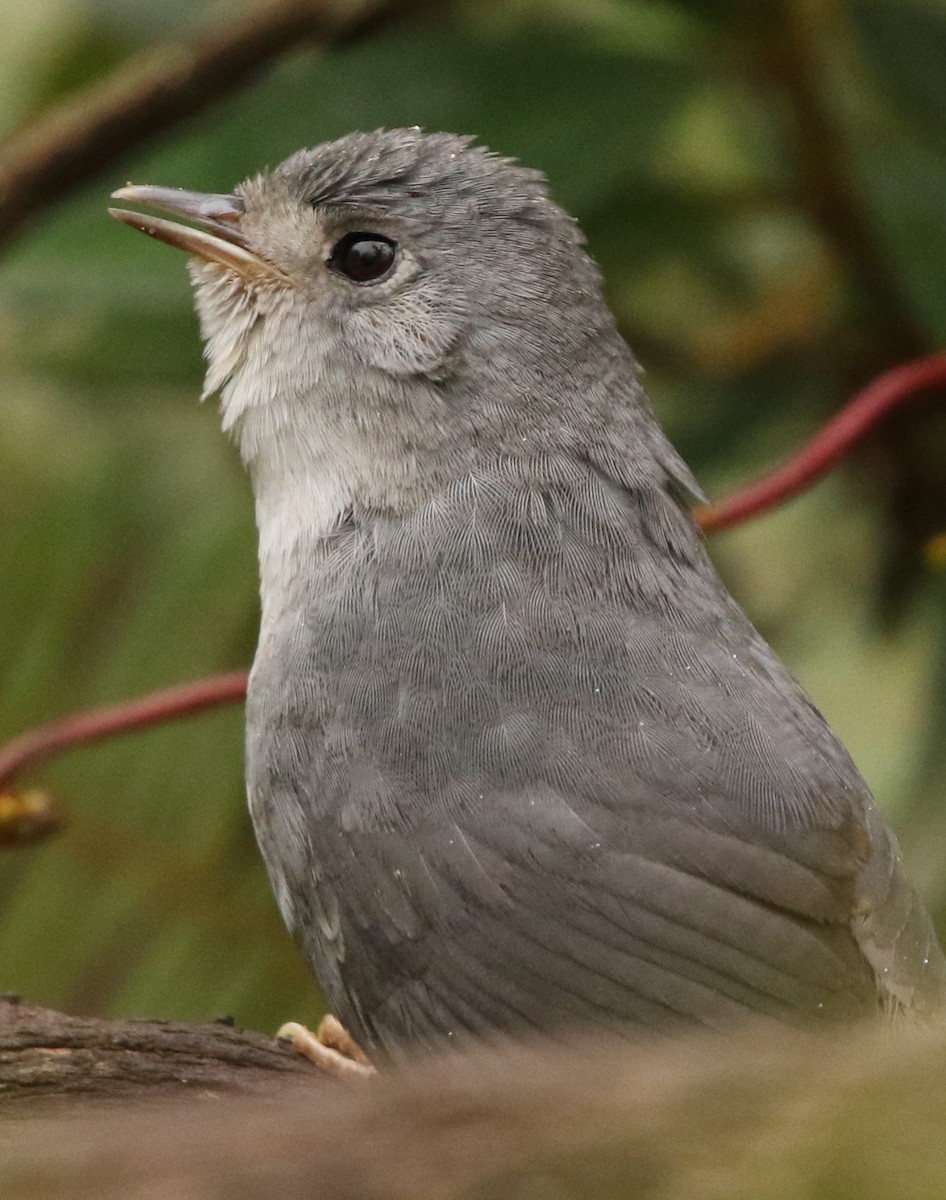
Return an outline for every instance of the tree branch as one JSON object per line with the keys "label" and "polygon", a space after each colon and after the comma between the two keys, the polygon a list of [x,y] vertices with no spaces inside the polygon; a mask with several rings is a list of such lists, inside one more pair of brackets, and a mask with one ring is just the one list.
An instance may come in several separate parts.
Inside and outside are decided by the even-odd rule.
{"label": "tree branch", "polygon": [[417,7],[416,0],[346,0],[277,0],[263,5],[189,46],[169,46],[127,63],[109,77],[60,106],[47,116],[8,138],[0,148],[0,245],[12,239],[33,216],[161,133],[227,95],[289,49],[302,43],[327,45],[352,40]]}
{"label": "tree branch", "polygon": [[85,711],[28,731],[0,748],[0,794],[25,767],[34,765],[62,751],[131,731],[151,727],[226,704],[242,701],[246,693],[247,671],[240,670],[183,684],[114,705]]}
{"label": "tree branch", "polygon": [[16,997],[0,996],[0,1117],[40,1110],[48,1113],[71,1105],[76,1099],[116,1101],[138,1098],[156,1099],[195,1093],[258,1094],[273,1093],[291,1079],[327,1079],[292,1049],[275,1039],[237,1029],[224,1020],[199,1026],[167,1022],[107,1020],[74,1017],[24,1004]]}
{"label": "tree branch", "polygon": [[147,1105],[143,1086],[134,1105],[91,1105],[81,1093],[63,1097],[61,1117],[6,1121],[2,1127],[0,1190],[5,1200],[116,1200],[145,1196],[189,1200],[458,1200],[523,1200],[527,1197],[594,1197],[599,1200],[781,1200],[787,1197],[857,1196],[859,1200],[894,1200],[946,1194],[941,1113],[946,1105],[946,1033],[941,1026],[913,1030],[876,1025],[815,1036],[770,1026],[729,1036],[686,1036],[637,1044],[601,1037],[574,1044],[484,1047],[422,1059],[363,1083],[330,1085],[314,1072],[275,1075],[257,1099],[227,1099],[213,1088],[191,1089],[192,1097]]}

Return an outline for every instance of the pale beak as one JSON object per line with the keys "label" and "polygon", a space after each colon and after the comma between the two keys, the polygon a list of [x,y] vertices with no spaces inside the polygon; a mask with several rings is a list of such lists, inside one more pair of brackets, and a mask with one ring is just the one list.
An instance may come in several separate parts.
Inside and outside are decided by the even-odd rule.
{"label": "pale beak", "polygon": [[236,195],[208,194],[171,188],[143,185],[130,185],[113,192],[113,198],[147,206],[191,221],[189,225],[121,208],[109,208],[109,214],[116,219],[156,239],[209,262],[216,263],[247,279],[278,275],[277,269],[248,249],[240,229],[240,219],[244,210],[243,199]]}

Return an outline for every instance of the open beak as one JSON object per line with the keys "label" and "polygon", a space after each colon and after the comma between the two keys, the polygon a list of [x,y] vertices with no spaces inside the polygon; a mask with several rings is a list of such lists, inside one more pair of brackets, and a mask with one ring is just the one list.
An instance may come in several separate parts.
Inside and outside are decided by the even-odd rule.
{"label": "open beak", "polygon": [[109,208],[109,214],[116,219],[154,238],[206,261],[216,263],[249,280],[278,274],[277,269],[248,249],[240,229],[240,219],[244,210],[243,199],[236,195],[208,194],[171,188],[143,185],[130,185],[113,192],[112,197],[155,209],[189,221],[190,225],[121,208]]}

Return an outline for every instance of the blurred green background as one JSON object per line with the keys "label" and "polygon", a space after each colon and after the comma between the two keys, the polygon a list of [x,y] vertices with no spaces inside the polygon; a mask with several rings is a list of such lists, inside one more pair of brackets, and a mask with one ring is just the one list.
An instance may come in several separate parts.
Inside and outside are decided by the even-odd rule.
{"label": "blurred green background", "polygon": [[[323,56],[298,51],[239,94],[187,123],[32,224],[0,261],[0,739],[54,716],[250,662],[257,620],[254,528],[248,487],[211,404],[198,407],[202,362],[182,257],[106,220],[107,193],[127,179],[219,191],[298,148],[356,129],[407,123],[466,132],[547,172],[555,196],[579,216],[661,417],[712,497],[760,473],[800,444],[859,386],[888,366],[946,345],[946,0],[536,0],[464,4]],[[321,1001],[276,915],[244,808],[240,710],[234,708],[73,754],[22,781],[50,787],[68,817],[68,828],[45,844],[0,852],[0,988],[76,1012],[203,1018],[227,1014],[266,1030],[288,1017],[315,1019]],[[946,527],[946,408],[940,396],[894,420],[843,470],[775,515],[713,540],[712,551],[733,590],[839,731],[901,834],[911,872],[946,930],[946,573],[929,546]],[[0,56],[0,112],[9,131],[25,125],[136,53],[231,18],[235,6],[144,0],[6,0]]]}

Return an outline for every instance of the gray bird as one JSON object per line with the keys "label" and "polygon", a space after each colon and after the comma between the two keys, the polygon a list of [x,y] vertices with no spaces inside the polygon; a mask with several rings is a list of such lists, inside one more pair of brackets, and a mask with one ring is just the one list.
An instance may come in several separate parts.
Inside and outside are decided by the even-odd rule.
{"label": "gray bird", "polygon": [[687,501],[699,488],[656,422],[573,219],[549,199],[543,176],[457,136],[406,129],[355,134],[301,153],[223,196],[131,185],[115,195],[189,220],[193,226],[116,209],[118,219],[188,252],[209,368],[204,395],[220,391],[223,425],[235,438],[254,484],[263,614],[247,702],[246,753],[250,812],[280,908],[343,1022],[367,1049],[397,1056],[453,1038],[564,1031],[568,1026],[668,1032],[694,1025],[723,1028],[759,1015],[798,1024],[886,1013],[934,1014],[945,1007],[946,965],[926,912],[902,872],[897,843],[843,746],[725,589],[708,559]]}

